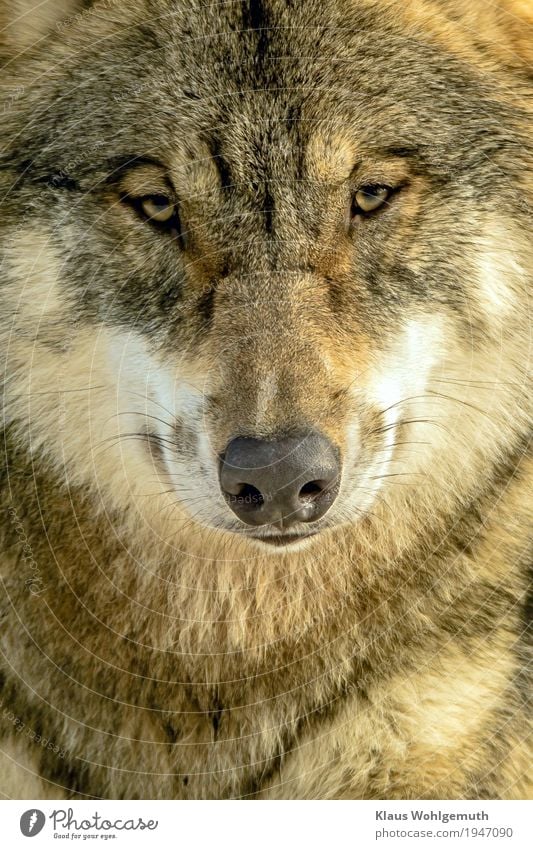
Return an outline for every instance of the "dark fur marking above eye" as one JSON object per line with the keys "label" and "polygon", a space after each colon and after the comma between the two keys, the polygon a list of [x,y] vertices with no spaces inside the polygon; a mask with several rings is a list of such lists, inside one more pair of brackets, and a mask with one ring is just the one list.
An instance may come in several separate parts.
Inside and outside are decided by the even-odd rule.
{"label": "dark fur marking above eye", "polygon": [[109,171],[106,178],[106,182],[113,184],[119,182],[127,171],[132,171],[141,166],[151,166],[158,169],[163,173],[167,170],[166,165],[161,161],[155,157],[134,153],[109,157],[106,160],[106,164]]}

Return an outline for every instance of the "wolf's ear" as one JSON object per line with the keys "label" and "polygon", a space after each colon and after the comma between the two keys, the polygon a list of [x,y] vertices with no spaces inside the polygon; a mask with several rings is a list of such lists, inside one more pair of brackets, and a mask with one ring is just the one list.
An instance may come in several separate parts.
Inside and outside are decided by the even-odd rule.
{"label": "wolf's ear", "polygon": [[527,70],[533,75],[533,0],[438,0],[439,5],[449,16],[462,23],[466,35],[496,59],[511,68]]}
{"label": "wolf's ear", "polygon": [[93,4],[85,0],[0,0],[0,65],[28,49],[56,27],[60,30],[61,24]]}

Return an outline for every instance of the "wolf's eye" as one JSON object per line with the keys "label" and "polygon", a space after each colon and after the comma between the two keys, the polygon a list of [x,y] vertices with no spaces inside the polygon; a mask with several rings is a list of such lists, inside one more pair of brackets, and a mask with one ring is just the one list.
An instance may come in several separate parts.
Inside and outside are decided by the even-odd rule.
{"label": "wolf's eye", "polygon": [[152,195],[140,199],[140,206],[147,219],[158,224],[171,224],[176,219],[177,215],[175,204],[169,198],[164,195]]}
{"label": "wolf's eye", "polygon": [[186,240],[185,236],[182,231],[179,213],[176,203],[167,194],[154,194],[137,197],[127,196],[124,198],[135,210],[142,219],[158,229],[164,231],[177,238],[182,248],[185,248]]}
{"label": "wolf's eye", "polygon": [[391,195],[393,190],[389,187],[381,185],[368,185],[360,188],[353,197],[351,212],[352,216],[369,214],[375,211],[381,207],[387,202]]}

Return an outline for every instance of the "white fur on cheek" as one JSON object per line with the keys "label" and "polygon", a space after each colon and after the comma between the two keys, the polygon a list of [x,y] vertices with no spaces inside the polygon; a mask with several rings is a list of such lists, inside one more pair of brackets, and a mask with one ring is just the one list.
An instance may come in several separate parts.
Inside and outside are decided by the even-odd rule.
{"label": "white fur on cheek", "polygon": [[[412,415],[418,404],[425,402],[427,407],[427,389],[432,372],[442,353],[444,337],[444,327],[442,321],[423,316],[410,321],[389,350],[365,372],[365,387],[357,386],[356,381],[353,388],[355,407],[362,397],[366,403],[383,415],[383,442],[375,460],[367,468],[361,469],[357,466],[357,456],[352,449],[346,458],[348,485],[344,500],[345,509],[363,512],[370,508],[390,469],[394,458],[398,424],[404,418]],[[348,442],[349,447],[353,442],[354,422],[352,422]]]}
{"label": "white fur on cheek", "polygon": [[[149,352],[143,340],[135,334],[122,334],[113,340],[110,350],[110,362],[117,381],[117,413],[121,421],[121,432],[130,428],[135,432],[143,427],[161,439],[161,452],[166,468],[159,482],[164,491],[172,490],[186,502],[188,498],[184,493],[191,493],[193,498],[207,494],[199,479],[199,469],[202,460],[206,463],[210,454],[208,442],[203,438],[202,420],[204,409],[204,394],[195,387],[201,376],[192,376],[186,365],[171,366],[162,362]],[[178,443],[179,425],[184,426],[193,444],[182,446]],[[146,445],[140,444],[139,449],[147,456]],[[181,457],[182,453],[186,455],[186,461]]]}
{"label": "white fur on cheek", "polygon": [[426,390],[429,377],[434,367],[438,363],[444,342],[444,328],[441,319],[421,317],[410,321],[390,352],[370,377],[369,382],[369,391],[373,400],[382,411],[394,412],[393,420],[398,415],[391,408],[406,399],[422,393]]}

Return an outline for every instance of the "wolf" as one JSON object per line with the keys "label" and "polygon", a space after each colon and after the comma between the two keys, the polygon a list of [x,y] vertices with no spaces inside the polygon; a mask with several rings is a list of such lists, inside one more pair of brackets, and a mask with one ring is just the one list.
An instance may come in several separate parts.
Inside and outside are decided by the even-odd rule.
{"label": "wolf", "polygon": [[20,17],[3,44],[1,154],[2,539],[0,789],[5,798],[58,799],[525,799],[532,789],[527,626],[528,573],[531,560],[531,169],[531,3],[421,0],[238,0],[211,5],[195,0],[103,0],[47,15],[45,32],[19,41]]}

